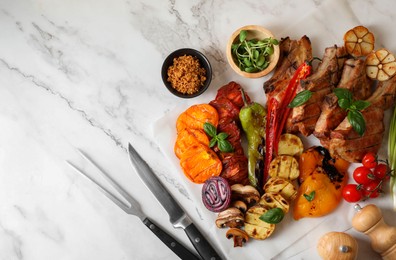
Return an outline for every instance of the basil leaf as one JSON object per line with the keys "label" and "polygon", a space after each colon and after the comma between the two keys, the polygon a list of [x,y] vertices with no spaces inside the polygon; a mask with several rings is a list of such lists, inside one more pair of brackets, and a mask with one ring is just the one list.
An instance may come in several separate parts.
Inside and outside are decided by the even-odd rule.
{"label": "basil leaf", "polygon": [[226,140],[219,139],[218,142],[218,147],[220,151],[225,152],[232,152],[234,149],[230,142]]}
{"label": "basil leaf", "polygon": [[209,143],[209,147],[211,148],[214,147],[217,142],[217,138],[215,137],[211,139]]}
{"label": "basil leaf", "polygon": [[246,30],[242,30],[240,33],[239,38],[240,42],[242,42],[246,39],[247,35],[247,31]]}
{"label": "basil leaf", "polygon": [[312,92],[309,90],[304,90],[300,92],[296,94],[296,95],[289,105],[287,106],[292,108],[300,106],[307,102],[312,96]]}
{"label": "basil leaf", "polygon": [[335,94],[338,98],[339,100],[342,99],[347,99],[351,101],[353,96],[352,97],[352,93],[348,90],[343,88],[336,88],[333,90]]}
{"label": "basil leaf", "polygon": [[272,224],[276,224],[280,222],[281,222],[284,217],[284,213],[282,209],[278,208],[272,208],[259,217],[259,219],[265,222]]}
{"label": "basil leaf", "polygon": [[308,194],[303,194],[303,195],[307,200],[308,201],[310,202],[313,201],[313,200],[315,196],[315,191],[312,191],[311,193],[307,195]]}
{"label": "basil leaf", "polygon": [[345,110],[350,108],[351,104],[350,100],[346,99],[340,99],[338,100],[338,104],[342,109],[346,109]]}
{"label": "basil leaf", "polygon": [[355,131],[361,136],[363,135],[366,129],[366,126],[364,118],[361,112],[356,110],[349,110],[347,116],[349,122],[352,126]]}
{"label": "basil leaf", "polygon": [[356,110],[363,110],[370,106],[371,104],[370,102],[361,100],[357,100],[359,101],[355,101],[350,105],[353,106],[354,106]]}
{"label": "basil leaf", "polygon": [[203,126],[205,133],[209,135],[211,137],[215,137],[217,134],[217,130],[215,126],[208,122],[205,122]]}
{"label": "basil leaf", "polygon": [[222,132],[218,134],[217,137],[219,140],[225,140],[228,136],[228,134],[224,132]]}

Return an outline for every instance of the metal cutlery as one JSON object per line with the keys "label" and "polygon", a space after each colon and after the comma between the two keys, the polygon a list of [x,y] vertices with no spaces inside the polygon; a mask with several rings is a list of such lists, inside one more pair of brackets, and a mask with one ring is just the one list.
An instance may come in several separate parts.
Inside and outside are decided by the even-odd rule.
{"label": "metal cutlery", "polygon": [[205,238],[177,202],[166,189],[159,180],[148,164],[142,158],[129,142],[128,147],[128,151],[130,160],[138,175],[168,213],[170,218],[170,221],[175,228],[182,228],[186,233],[194,247],[202,258],[208,260],[222,259],[215,250]]}
{"label": "metal cutlery", "polygon": [[104,171],[85,154],[81,151],[77,149],[80,155],[93,166],[98,169],[99,173],[110,183],[129,204],[128,205],[120,200],[111,193],[105,188],[96,181],[90,177],[81,170],[76,166],[67,160],[66,163],[76,171],[91,181],[96,184],[100,191],[123,210],[128,214],[135,215],[169,248],[178,256],[182,259],[199,259],[196,255],[191,252],[174,238],[170,235],[166,233],[163,229],[153,222],[149,217],[145,215],[140,206],[138,202],[123,189]]}

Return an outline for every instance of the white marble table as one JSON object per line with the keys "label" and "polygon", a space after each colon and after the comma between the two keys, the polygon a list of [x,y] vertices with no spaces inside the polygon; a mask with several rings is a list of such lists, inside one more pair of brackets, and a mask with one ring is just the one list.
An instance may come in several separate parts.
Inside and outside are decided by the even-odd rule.
{"label": "white marble table", "polygon": [[[127,215],[116,207],[90,183],[67,167],[64,160],[70,160],[81,166],[97,180],[104,183],[98,174],[79,158],[74,148],[80,148],[89,154],[131,194],[141,202],[143,211],[192,250],[188,239],[182,230],[173,229],[165,212],[131,169],[126,152],[126,145],[129,140],[148,162],[162,181],[226,259],[249,258],[250,249],[271,250],[265,242],[252,244],[242,249],[232,249],[231,242],[225,247],[220,245],[202,213],[202,207],[196,200],[184,177],[175,173],[175,169],[161,150],[153,131],[155,122],[180,107],[186,107],[194,103],[210,101],[219,87],[233,80],[243,84],[248,91],[261,93],[255,99],[265,102],[261,87],[264,79],[246,80],[232,72],[226,61],[225,48],[228,38],[236,28],[249,24],[258,24],[270,28],[278,38],[287,36],[297,38],[305,34],[311,38],[316,56],[321,56],[324,47],[342,43],[343,33],[352,26],[363,24],[375,32],[377,39],[377,47],[386,47],[396,53],[396,32],[392,25],[396,14],[392,0],[370,1],[320,1],[316,0],[298,1],[204,1],[104,0],[65,1],[43,0],[1,0],[0,5],[0,129],[0,259],[14,260],[87,259],[176,259],[175,255],[165,246],[135,217]],[[163,86],[160,75],[161,63],[168,53],[183,47],[195,48],[206,54],[215,70],[210,90],[198,99],[184,100],[172,96]],[[315,247],[316,242],[311,239],[304,246],[312,247],[293,259],[317,259]],[[359,240],[363,255],[379,258],[369,248],[367,239],[362,236]],[[377,200],[387,214],[386,221],[393,221],[395,212],[390,211],[389,200]],[[285,259],[300,252],[301,246],[296,249],[281,259]],[[284,228],[284,236],[290,236]],[[282,240],[281,234],[275,238]]]}

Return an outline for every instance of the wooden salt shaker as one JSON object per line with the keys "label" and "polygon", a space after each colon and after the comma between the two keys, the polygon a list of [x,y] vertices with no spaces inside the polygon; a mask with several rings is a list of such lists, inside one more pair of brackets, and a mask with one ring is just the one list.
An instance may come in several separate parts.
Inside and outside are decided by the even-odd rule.
{"label": "wooden salt shaker", "polygon": [[396,227],[390,226],[385,223],[380,209],[376,206],[372,204],[365,206],[362,209],[358,203],[355,207],[358,211],[355,215],[352,220],[352,226],[358,231],[364,233],[370,237],[371,241],[371,245],[374,251],[378,252],[384,260],[396,260]]}

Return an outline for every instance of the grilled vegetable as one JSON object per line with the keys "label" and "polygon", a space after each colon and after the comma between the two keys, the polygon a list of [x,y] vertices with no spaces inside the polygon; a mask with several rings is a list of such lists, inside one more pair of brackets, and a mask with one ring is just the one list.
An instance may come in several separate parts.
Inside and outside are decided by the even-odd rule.
{"label": "grilled vegetable", "polygon": [[216,153],[207,146],[201,144],[197,144],[190,147],[187,151],[183,153],[180,159],[180,164],[182,168],[184,173],[188,179],[195,183],[203,183],[211,177],[215,176],[219,176],[222,170],[222,164]]}
{"label": "grilled vegetable", "polygon": [[215,223],[218,228],[226,228],[224,227],[237,228],[242,227],[244,224],[244,216],[242,212],[238,209],[233,207],[231,207],[219,213]]}
{"label": "grilled vegetable", "polygon": [[259,204],[271,209],[274,208],[279,208],[283,210],[285,214],[288,212],[290,207],[288,202],[283,196],[278,193],[266,193],[262,195],[260,199]]}
{"label": "grilled vegetable", "polygon": [[278,149],[278,155],[289,155],[298,157],[303,153],[304,147],[302,141],[297,135],[287,133],[281,135],[279,140]]}
{"label": "grilled vegetable", "polygon": [[[348,163],[341,159],[335,160],[331,158],[328,151],[322,147],[313,147],[304,152],[300,159],[305,161],[300,164],[302,169],[300,172],[303,176],[300,175],[301,186],[299,187],[293,210],[293,216],[295,220],[305,217],[318,217],[326,215],[334,210],[339,204],[342,199],[342,193],[343,187],[348,183],[347,167]],[[314,153],[306,158],[305,153]],[[311,158],[318,158],[318,161],[312,161]],[[305,162],[309,165],[307,166],[303,163]]]}
{"label": "grilled vegetable", "polygon": [[299,167],[298,162],[293,156],[285,155],[279,155],[271,162],[269,172],[269,176],[272,177],[278,177],[286,179],[291,181],[297,179],[299,175]]}
{"label": "grilled vegetable", "polygon": [[223,178],[218,176],[219,177],[213,177],[206,180],[202,188],[202,199],[203,203],[207,209],[213,212],[220,212],[224,210],[229,206],[231,199],[231,189],[227,181]]}
{"label": "grilled vegetable", "polygon": [[186,128],[178,132],[177,137],[174,148],[175,155],[180,159],[183,153],[190,147],[195,144],[200,144],[198,143],[208,146],[209,144],[209,139],[205,133],[202,129],[190,129]]}
{"label": "grilled vegetable", "polygon": [[274,155],[278,155],[278,146],[281,134],[286,123],[286,121],[291,110],[292,109],[288,106],[295,96],[296,95],[297,87],[301,79],[305,79],[311,72],[312,66],[307,62],[305,62],[299,66],[295,72],[286,89],[284,94],[280,101],[275,97],[270,98],[268,102],[268,114],[266,118],[266,152],[263,177],[264,181],[267,181],[270,163],[272,160]]}
{"label": "grilled vegetable", "polygon": [[260,198],[260,195],[257,189],[252,186],[248,185],[235,184],[231,186],[232,195],[231,193],[232,201],[236,200],[240,200],[244,201],[247,205],[252,205],[258,202]]}
{"label": "grilled vegetable", "polygon": [[232,238],[234,242],[234,247],[242,247],[244,243],[246,243],[249,239],[249,238],[248,234],[244,231],[238,228],[231,228],[227,231],[226,235],[227,239],[231,239]]}
{"label": "grilled vegetable", "polygon": [[258,204],[248,209],[245,215],[245,220],[244,227],[247,234],[254,239],[263,240],[267,238],[272,234],[275,229],[275,224],[271,224],[261,220],[260,217],[268,211],[268,209],[263,206],[259,204]]}
{"label": "grilled vegetable", "polygon": [[388,80],[396,74],[396,63],[394,55],[387,50],[383,48],[368,55],[366,59],[366,73],[368,77],[382,81]]}
{"label": "grilled vegetable", "polygon": [[176,123],[176,128],[178,133],[184,129],[203,129],[204,122],[208,122],[217,127],[219,119],[218,111],[212,106],[208,104],[198,104],[190,107],[178,116]]}
{"label": "grilled vegetable", "polygon": [[277,177],[272,177],[274,178],[270,178],[264,186],[264,189],[266,193],[272,193],[279,194],[284,198],[289,201],[293,200],[296,196],[297,192],[297,190],[292,183],[283,178]]}
{"label": "grilled vegetable", "polygon": [[264,168],[265,124],[266,109],[258,103],[254,102],[249,103],[246,99],[245,92],[241,89],[242,96],[245,104],[240,111],[239,116],[241,124],[246,136],[248,143],[248,175],[249,181],[251,185],[259,190],[262,190],[263,184],[263,175],[262,175]]}
{"label": "grilled vegetable", "polygon": [[344,41],[345,47],[348,53],[355,57],[365,56],[369,54],[374,48],[375,40],[374,36],[366,27],[362,26],[357,26],[352,29],[346,32],[344,36]]}

